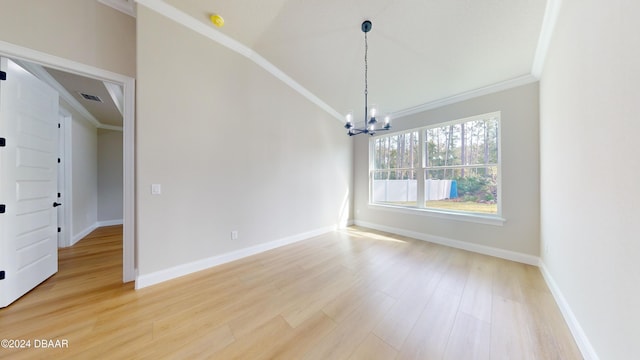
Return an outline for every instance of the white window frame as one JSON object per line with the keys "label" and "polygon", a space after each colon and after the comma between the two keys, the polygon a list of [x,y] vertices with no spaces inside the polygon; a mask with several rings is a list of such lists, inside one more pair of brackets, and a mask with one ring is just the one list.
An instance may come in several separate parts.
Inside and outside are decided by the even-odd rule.
{"label": "white window frame", "polygon": [[[422,215],[442,219],[464,221],[491,225],[502,226],[506,220],[502,216],[502,160],[501,156],[502,132],[501,112],[497,111],[474,116],[430,125],[417,128],[413,128],[377,136],[371,137],[369,144],[369,200],[368,205],[370,209],[389,211],[415,215]],[[498,124],[498,141],[497,148],[498,154],[497,169],[497,214],[486,214],[462,211],[437,209],[425,207],[425,200],[424,185],[426,178],[425,173],[429,168],[425,167],[425,160],[424,162],[425,151],[424,147],[426,143],[425,134],[426,130],[444,126],[463,123],[493,117],[497,118]],[[419,155],[419,167],[415,168],[417,180],[417,206],[406,206],[383,203],[377,203],[373,201],[373,185],[375,168],[374,164],[375,144],[377,138],[418,131],[420,148]]]}

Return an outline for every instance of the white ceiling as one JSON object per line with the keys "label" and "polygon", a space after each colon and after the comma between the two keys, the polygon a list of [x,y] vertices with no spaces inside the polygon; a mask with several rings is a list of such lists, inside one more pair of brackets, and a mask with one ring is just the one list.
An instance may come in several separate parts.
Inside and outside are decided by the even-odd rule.
{"label": "white ceiling", "polygon": [[[18,64],[58,92],[60,98],[87,120],[98,128],[121,131],[123,127],[123,116],[121,110],[123,106],[123,89],[121,85],[58,70],[27,61],[15,59]],[[101,102],[90,101],[84,98],[80,93],[99,97]]]}
{"label": "white ceiling", "polygon": [[[90,78],[50,68],[45,68],[48,73],[83,107],[98,121],[99,125],[104,125],[116,127],[123,127],[123,117],[103,81]],[[80,93],[96,96],[100,98],[102,102],[88,100],[82,97]]]}
{"label": "white ceiling", "polygon": [[[497,84],[531,76],[548,0],[305,0],[166,0],[164,2],[191,16],[193,20],[215,29],[209,21],[209,14],[217,13],[224,17],[225,24],[219,31],[252,49],[339,113],[354,110],[362,116],[364,83],[364,35],[359,27],[364,19],[373,21],[373,28],[369,35],[369,102],[377,104],[383,112],[393,113]],[[159,1],[139,1],[145,3]]]}

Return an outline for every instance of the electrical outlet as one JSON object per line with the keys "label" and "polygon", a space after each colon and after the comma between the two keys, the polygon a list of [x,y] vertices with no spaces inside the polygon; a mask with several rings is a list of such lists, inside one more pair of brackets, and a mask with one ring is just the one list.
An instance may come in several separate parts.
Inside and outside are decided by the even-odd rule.
{"label": "electrical outlet", "polygon": [[238,232],[237,230],[233,230],[232,232],[231,230],[231,240],[237,240],[238,238]]}

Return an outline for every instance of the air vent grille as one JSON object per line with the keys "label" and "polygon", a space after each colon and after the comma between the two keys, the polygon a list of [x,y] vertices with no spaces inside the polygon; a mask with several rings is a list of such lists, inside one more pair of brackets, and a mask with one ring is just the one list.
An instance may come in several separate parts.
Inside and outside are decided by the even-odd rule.
{"label": "air vent grille", "polygon": [[80,92],[79,94],[85,99],[91,101],[101,102],[102,104],[103,100],[101,98],[95,95],[88,94]]}

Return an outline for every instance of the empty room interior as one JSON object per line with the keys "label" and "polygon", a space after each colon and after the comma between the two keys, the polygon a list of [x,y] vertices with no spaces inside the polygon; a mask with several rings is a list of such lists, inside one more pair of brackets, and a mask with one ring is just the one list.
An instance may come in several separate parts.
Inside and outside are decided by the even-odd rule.
{"label": "empty room interior", "polygon": [[629,0],[331,1],[147,0],[0,0],[0,71],[0,358],[416,359],[640,359],[640,239],[637,222],[640,217],[640,162],[634,136],[640,133],[640,2]]}

